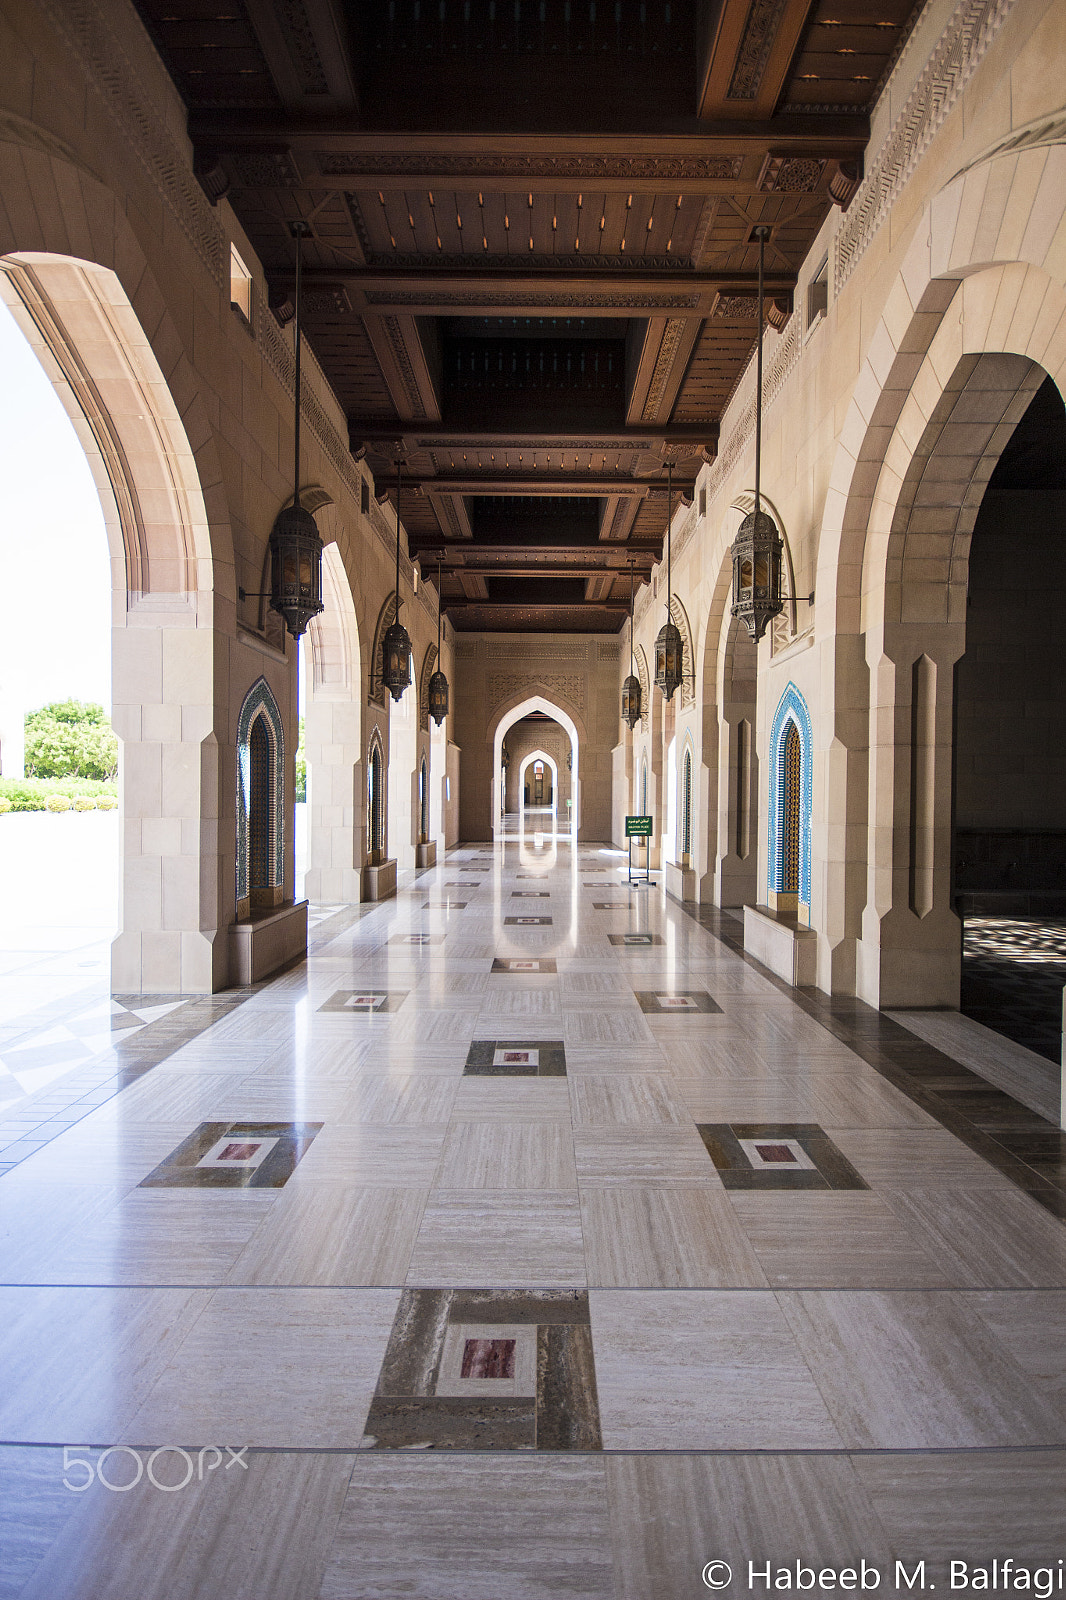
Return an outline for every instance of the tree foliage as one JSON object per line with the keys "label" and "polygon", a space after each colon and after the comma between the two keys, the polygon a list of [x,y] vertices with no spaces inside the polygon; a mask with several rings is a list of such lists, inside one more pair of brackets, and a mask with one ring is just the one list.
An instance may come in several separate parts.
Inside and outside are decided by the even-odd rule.
{"label": "tree foliage", "polygon": [[78,777],[112,782],[117,776],[118,742],[102,705],[70,699],[51,703],[25,717],[25,770],[27,777],[46,778]]}

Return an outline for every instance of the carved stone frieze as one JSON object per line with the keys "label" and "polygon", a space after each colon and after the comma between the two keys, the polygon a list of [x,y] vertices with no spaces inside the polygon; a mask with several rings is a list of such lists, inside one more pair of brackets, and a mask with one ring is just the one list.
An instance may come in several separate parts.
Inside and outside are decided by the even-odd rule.
{"label": "carved stone frieze", "polygon": [[961,0],[853,200],[847,218],[833,242],[832,256],[834,293],[840,293],[937,131],[956,104],[961,93],[1013,8],[1015,0]]}
{"label": "carved stone frieze", "polygon": [[503,702],[518,694],[542,694],[547,698],[558,697],[577,710],[583,712],[586,704],[586,679],[584,673],[560,674],[538,674],[535,669],[519,673],[493,673],[488,677],[487,690],[490,714]]}
{"label": "carved stone frieze", "polygon": [[764,162],[758,181],[758,187],[765,192],[788,193],[812,193],[817,190],[827,165],[826,160],[821,158],[769,154]]}
{"label": "carved stone frieze", "polygon": [[654,311],[699,310],[700,293],[680,294],[635,293],[586,291],[573,293],[551,291],[499,292],[484,288],[459,291],[444,291],[428,288],[423,291],[388,290],[369,291],[366,298],[370,306],[398,306],[421,305],[429,301],[442,306],[483,306],[487,303],[523,308],[532,305],[571,308],[593,305],[601,308],[636,309]]}

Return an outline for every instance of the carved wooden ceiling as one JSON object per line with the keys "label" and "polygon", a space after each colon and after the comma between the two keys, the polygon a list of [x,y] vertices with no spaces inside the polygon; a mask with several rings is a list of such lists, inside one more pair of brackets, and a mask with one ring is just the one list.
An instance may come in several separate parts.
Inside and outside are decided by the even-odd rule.
{"label": "carved wooden ceiling", "polygon": [[304,323],[308,339],[347,413],[353,451],[365,449],[382,485],[405,462],[404,525],[426,573],[441,559],[445,605],[457,629],[617,631],[629,606],[629,565],[643,578],[662,552],[668,463],[681,494],[716,448],[719,417],[757,337],[755,226],[770,225],[764,315],[778,327],[788,318],[797,270],[832,204],[848,204],[860,178],[870,109],[914,21],[910,0],[410,0],[136,0],[187,105],[200,180],[213,200],[227,195],[262,259],[279,319],[291,316],[294,221],[306,221]]}

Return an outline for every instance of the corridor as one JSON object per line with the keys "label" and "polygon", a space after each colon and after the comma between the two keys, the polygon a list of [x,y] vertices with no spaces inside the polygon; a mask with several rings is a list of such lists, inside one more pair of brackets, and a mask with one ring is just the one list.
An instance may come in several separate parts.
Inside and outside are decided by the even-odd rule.
{"label": "corridor", "polygon": [[791,993],[740,952],[733,919],[709,911],[707,927],[655,888],[628,889],[620,851],[529,837],[454,851],[385,904],[317,908],[308,960],[262,986],[179,1004],[8,1113],[1,1182],[0,1597],[45,1600],[401,1600],[681,1599],[708,1593],[704,1567],[728,1596],[768,1591],[749,1566],[874,1567],[887,1594],[924,1560],[927,1586],[949,1590],[949,1560],[1057,1566],[1066,1503],[1065,1235],[1058,1131],[883,1015],[809,991]]}

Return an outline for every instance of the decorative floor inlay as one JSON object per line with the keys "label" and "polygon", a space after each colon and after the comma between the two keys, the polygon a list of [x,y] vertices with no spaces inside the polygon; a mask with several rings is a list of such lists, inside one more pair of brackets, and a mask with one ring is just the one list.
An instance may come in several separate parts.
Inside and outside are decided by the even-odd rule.
{"label": "decorative floor inlay", "polygon": [[642,1011],[650,1015],[667,1015],[691,1013],[720,1014],[722,1009],[706,991],[633,991]]}
{"label": "decorative floor inlay", "polygon": [[511,898],[550,898],[550,891],[512,891]]}
{"label": "decorative floor inlay", "polygon": [[528,974],[553,974],[557,972],[556,958],[507,958],[495,957],[490,972],[497,973]]}
{"label": "decorative floor inlay", "polygon": [[317,1008],[319,1012],[353,1012],[367,1014],[395,1012],[408,997],[410,991],[338,990],[325,1002]]}
{"label": "decorative floor inlay", "polygon": [[503,919],[504,926],[552,926],[552,916],[541,916],[531,915],[529,916],[510,916]]}
{"label": "decorative floor inlay", "polygon": [[592,909],[603,911],[610,910],[625,910],[629,909],[629,905],[628,901],[602,901],[598,902],[594,901],[592,904]]}
{"label": "decorative floor inlay", "polygon": [[452,888],[461,889],[465,891],[475,890],[480,885],[467,882],[452,881],[445,881],[440,887],[447,889]]}
{"label": "decorative floor inlay", "polygon": [[820,1126],[813,1124],[697,1124],[697,1129],[726,1189],[809,1189],[864,1190],[869,1187]]}
{"label": "decorative floor inlay", "polygon": [[443,943],[444,934],[433,934],[421,932],[395,935],[388,941],[392,944],[398,944],[410,946],[428,946]]}
{"label": "decorative floor inlay", "polygon": [[322,1122],[292,1123],[266,1123],[237,1121],[203,1123],[140,1183],[140,1187],[191,1187],[278,1188],[284,1185],[322,1127]]}
{"label": "decorative floor inlay", "polygon": [[[661,946],[665,942],[661,935],[644,932],[608,933],[608,941],[613,946],[632,947],[651,946]],[[714,1010],[720,1010],[717,1006],[712,1005]],[[686,1007],[672,1009],[691,1009]]]}
{"label": "decorative floor inlay", "polygon": [[448,899],[448,900],[434,902],[428,900],[422,903],[422,909],[426,909],[452,911],[456,911],[466,909],[467,902],[461,902]]}
{"label": "decorative floor inlay", "polygon": [[408,1289],[402,1295],[364,1432],[363,1448],[374,1450],[598,1450],[602,1448],[587,1292],[576,1290],[519,1291],[514,1290]]}
{"label": "decorative floor inlay", "polygon": [[504,1076],[529,1076],[566,1077],[565,1049],[563,1041],[538,1039],[529,1041],[476,1040],[471,1044],[464,1068],[465,1075]]}

